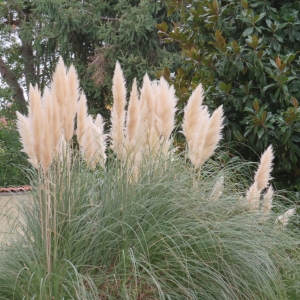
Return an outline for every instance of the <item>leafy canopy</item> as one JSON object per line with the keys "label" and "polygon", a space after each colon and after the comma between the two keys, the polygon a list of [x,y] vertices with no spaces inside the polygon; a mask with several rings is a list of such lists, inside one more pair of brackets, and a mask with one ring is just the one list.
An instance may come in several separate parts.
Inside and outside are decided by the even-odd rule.
{"label": "leafy canopy", "polygon": [[300,115],[298,103],[300,96],[300,61],[299,57],[300,43],[300,19],[299,15],[300,1],[281,1],[227,0],[181,1],[167,0],[170,16],[174,11],[180,13],[180,20],[172,27],[163,22],[157,26],[159,33],[166,43],[178,43],[185,58],[184,63],[177,71],[175,78],[171,78],[170,71],[167,67],[157,75],[163,75],[176,85],[180,99],[184,103],[191,91],[201,82],[205,87],[207,103],[212,109],[223,103],[226,117],[225,139],[247,159],[257,159],[255,152],[260,153],[272,142],[276,153],[275,178],[279,187],[278,181],[284,182],[284,188],[299,189],[300,153],[299,125]]}

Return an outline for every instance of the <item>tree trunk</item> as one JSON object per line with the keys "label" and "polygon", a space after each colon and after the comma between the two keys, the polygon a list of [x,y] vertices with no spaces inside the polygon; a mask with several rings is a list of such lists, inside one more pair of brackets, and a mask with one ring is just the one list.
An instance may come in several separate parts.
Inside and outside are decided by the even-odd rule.
{"label": "tree trunk", "polygon": [[9,87],[13,92],[13,96],[15,101],[16,101],[20,108],[23,112],[26,110],[27,102],[24,97],[24,93],[22,88],[18,82],[17,78],[14,75],[7,66],[3,60],[1,56],[0,57],[0,73],[2,77]]}

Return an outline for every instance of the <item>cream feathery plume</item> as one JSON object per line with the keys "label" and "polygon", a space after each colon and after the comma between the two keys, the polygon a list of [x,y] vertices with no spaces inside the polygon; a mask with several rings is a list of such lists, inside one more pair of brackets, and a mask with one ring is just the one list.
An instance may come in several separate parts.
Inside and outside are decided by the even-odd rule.
{"label": "cream feathery plume", "polygon": [[289,221],[290,217],[294,215],[296,211],[295,208],[293,208],[288,210],[283,214],[281,215],[276,219],[275,224],[279,223],[280,222],[284,227],[287,226]]}
{"label": "cream feathery plume", "polygon": [[147,115],[148,117],[148,123],[149,129],[155,125],[154,123],[155,121],[155,100],[152,88],[151,82],[149,78],[148,74],[146,74],[143,79],[143,85],[141,91],[141,101],[143,102],[145,101],[147,105],[148,111]]}
{"label": "cream feathery plume", "polygon": [[150,152],[155,153],[159,149],[160,145],[160,139],[155,128],[153,127],[149,129],[148,136],[148,144]]}
{"label": "cream feathery plume", "polygon": [[266,193],[265,194],[263,199],[262,212],[264,215],[268,215],[270,212],[272,208],[273,194],[274,193],[273,190],[272,186],[269,186],[269,187]]}
{"label": "cream feathery plume", "polygon": [[33,167],[37,168],[39,167],[38,162],[33,146],[34,143],[32,129],[30,125],[30,119],[24,116],[18,112],[16,112],[17,116],[17,125],[18,131],[21,137],[21,142],[23,147],[22,151],[26,153],[29,157],[28,161],[33,165]]}
{"label": "cream feathery plume", "polygon": [[147,142],[148,137],[149,139],[148,124],[147,111],[148,111],[146,103],[140,100],[139,103],[139,108],[140,112],[139,113],[140,117],[140,121],[139,126],[137,130],[136,140],[142,147],[146,146]]}
{"label": "cream feathery plume", "polygon": [[84,93],[82,93],[79,100],[78,104],[77,113],[77,138],[80,146],[82,147],[83,145],[83,140],[85,131],[87,127],[87,102],[86,97]]}
{"label": "cream feathery plume", "polygon": [[82,151],[86,162],[91,169],[95,169],[96,165],[96,151],[93,128],[94,124],[92,118],[89,114],[87,117],[86,123],[86,127],[83,136]]}
{"label": "cream feathery plume", "polygon": [[41,164],[45,175],[47,173],[48,169],[52,162],[52,152],[54,151],[53,142],[53,129],[52,131],[53,123],[52,125],[53,117],[53,105],[52,100],[50,97],[50,93],[48,88],[46,86],[44,93],[43,109],[44,113],[44,119],[43,121],[45,125],[44,128],[42,139],[43,143],[42,142],[42,147]]}
{"label": "cream feathery plume", "polygon": [[222,194],[222,193],[224,186],[224,177],[222,174],[222,176],[218,178],[214,186],[210,195],[210,198],[215,201],[219,199]]}
{"label": "cream feathery plume", "polygon": [[270,145],[261,157],[260,164],[258,170],[256,171],[254,179],[257,184],[258,190],[260,191],[267,187],[268,183],[271,178],[270,174],[272,170],[272,161],[274,158],[273,149],[271,145]]}
{"label": "cream feathery plume", "polygon": [[29,92],[29,115],[30,123],[32,127],[33,141],[33,147],[38,163],[40,163],[41,162],[42,150],[43,139],[44,121],[43,111],[42,106],[41,95],[39,91],[37,86],[33,87],[30,83]]}
{"label": "cream feathery plume", "polygon": [[193,137],[199,129],[199,117],[202,109],[203,109],[202,105],[203,97],[203,89],[201,84],[200,83],[196,89],[195,89],[190,97],[184,110],[183,126],[182,126],[184,134],[188,143],[192,140]]}
{"label": "cream feathery plume", "polygon": [[219,142],[222,138],[222,134],[221,133],[223,126],[223,110],[221,105],[219,108],[215,110],[209,120],[208,128],[203,147],[202,160],[201,164],[204,164],[205,160],[206,162],[214,152]]}
{"label": "cream feathery plume", "polygon": [[112,89],[114,101],[113,106],[111,113],[111,124],[112,124],[111,128],[112,148],[116,154],[119,159],[122,157],[124,138],[125,107],[126,101],[126,91],[125,82],[121,68],[119,62],[116,63],[115,71],[113,79],[113,85]]}
{"label": "cream feathery plume", "polygon": [[246,194],[246,196],[247,208],[252,211],[253,210],[258,210],[260,201],[260,190],[258,189],[257,182],[254,182],[249,189]]}
{"label": "cream feathery plume", "polygon": [[104,133],[104,125],[102,117],[100,114],[98,114],[94,123],[92,127],[93,137],[95,142],[97,154],[95,157],[96,162],[100,164],[103,168],[105,167],[106,155],[105,151],[106,149],[106,136]]}
{"label": "cream feathery plume", "polygon": [[201,111],[199,116],[197,117],[199,118],[197,130],[192,138],[189,143],[188,155],[192,163],[195,167],[196,168],[200,168],[203,162],[203,150],[205,142],[206,135],[209,128],[209,115],[207,107],[205,105]]}
{"label": "cream feathery plume", "polygon": [[126,123],[127,135],[129,142],[133,140],[137,143],[140,142],[136,140],[137,135],[139,126],[140,126],[140,110],[138,97],[138,93],[136,79],[134,79],[128,107],[127,118]]}
{"label": "cream feathery plume", "polygon": [[259,207],[260,195],[261,191],[265,188],[267,187],[268,183],[271,178],[270,175],[272,168],[272,161],[274,157],[273,153],[272,146],[269,146],[266,151],[265,151],[261,157],[260,165],[255,174],[254,181],[253,185],[250,188],[247,193],[247,194],[246,198],[249,209],[252,210],[256,209]]}
{"label": "cream feathery plume", "polygon": [[169,86],[165,79],[161,76],[159,87],[157,93],[156,105],[155,110],[157,118],[155,123],[158,133],[163,136],[163,137],[166,142],[169,138],[174,128],[175,121],[174,119],[176,110],[176,106],[177,100],[175,96],[175,91],[173,86],[169,87]]}
{"label": "cream feathery plume", "polygon": [[74,121],[76,113],[77,107],[77,103],[79,96],[79,83],[77,73],[75,68],[72,64],[69,69],[67,74],[68,88],[68,92],[67,96],[68,96],[66,103],[66,107],[67,111],[65,123],[64,134],[67,143],[70,141],[73,135],[74,129]]}
{"label": "cream feathery plume", "polygon": [[59,60],[54,73],[53,76],[52,88],[57,100],[57,103],[59,107],[59,111],[61,126],[64,132],[65,132],[66,126],[66,122],[68,113],[67,100],[69,91],[68,86],[68,80],[65,66],[63,62],[62,57],[59,57]]}
{"label": "cream feathery plume", "polygon": [[58,149],[62,133],[61,125],[60,120],[59,112],[59,108],[56,97],[55,92],[54,94],[53,90],[49,90],[49,98],[51,98],[52,110],[52,119],[51,123],[52,139],[52,148],[55,152],[57,149],[57,154],[59,149]]}
{"label": "cream feathery plume", "polygon": [[105,141],[106,139],[106,135],[104,133],[104,122],[102,116],[99,114],[98,113],[94,122],[95,126],[97,127],[99,132],[104,138]]}
{"label": "cream feathery plume", "polygon": [[66,160],[68,166],[69,164],[69,156],[67,152],[67,144],[64,136],[61,133],[60,139],[58,145],[58,150],[59,156],[61,163],[65,162]]}

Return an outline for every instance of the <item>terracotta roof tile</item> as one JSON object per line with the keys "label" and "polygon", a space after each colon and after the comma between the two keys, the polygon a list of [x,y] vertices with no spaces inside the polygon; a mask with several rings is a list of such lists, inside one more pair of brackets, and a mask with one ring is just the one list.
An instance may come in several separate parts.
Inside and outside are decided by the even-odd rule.
{"label": "terracotta roof tile", "polygon": [[26,192],[30,191],[32,189],[31,186],[26,185],[26,186],[15,187],[1,188],[0,189],[0,194],[3,193],[11,193]]}

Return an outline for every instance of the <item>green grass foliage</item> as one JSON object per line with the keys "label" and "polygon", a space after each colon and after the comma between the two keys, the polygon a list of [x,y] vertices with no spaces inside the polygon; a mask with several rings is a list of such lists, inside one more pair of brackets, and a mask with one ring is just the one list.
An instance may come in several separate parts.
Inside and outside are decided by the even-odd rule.
{"label": "green grass foliage", "polygon": [[[45,177],[32,174],[32,200],[22,207],[23,221],[19,221],[18,227],[1,246],[0,259],[0,299],[193,299],[271,299],[298,299],[300,295],[299,241],[295,232],[273,225],[281,209],[277,207],[267,220],[261,215],[248,212],[243,205],[243,195],[249,184],[244,174],[245,164],[230,165],[222,170],[217,163],[207,162],[200,172],[196,172],[182,157],[175,155],[171,159],[161,158],[145,158],[138,171],[110,156],[105,170],[88,171],[82,162],[76,160],[71,164],[56,164]],[[224,176],[224,187],[218,200],[214,199],[213,189],[220,176]]]}

